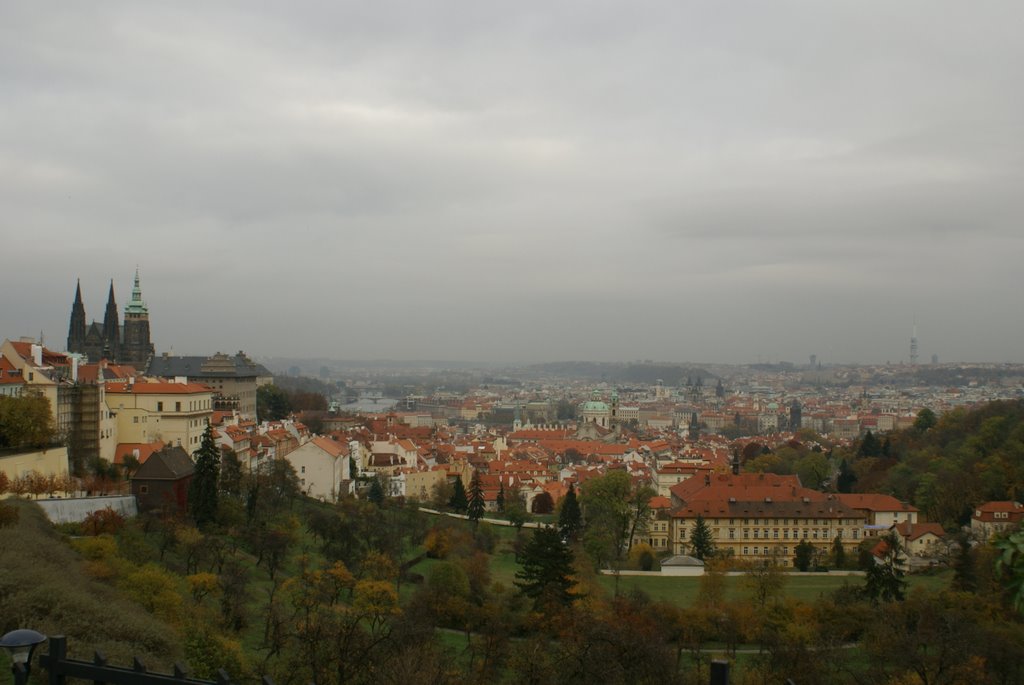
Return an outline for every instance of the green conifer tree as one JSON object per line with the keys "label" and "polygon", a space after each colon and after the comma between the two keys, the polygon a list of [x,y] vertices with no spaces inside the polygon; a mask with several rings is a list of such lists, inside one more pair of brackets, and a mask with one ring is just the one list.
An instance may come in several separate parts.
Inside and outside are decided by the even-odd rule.
{"label": "green conifer tree", "polygon": [[846,564],[846,554],[845,549],[842,543],[842,538],[837,535],[833,541],[832,549],[834,566],[838,569],[844,568]]}
{"label": "green conifer tree", "polygon": [[698,514],[695,521],[690,544],[692,555],[698,559],[703,560],[707,559],[713,556],[715,552],[715,548],[712,533],[708,525],[702,515]]}
{"label": "green conifer tree", "polygon": [[568,606],[578,597],[571,591],[576,582],[572,579],[573,569],[573,554],[571,549],[562,542],[561,535],[557,529],[551,527],[537,528],[522,554],[522,569],[516,573],[515,585],[528,597],[534,600],[534,606],[537,611],[551,605]]}
{"label": "green conifer tree", "polygon": [[574,484],[570,484],[569,490],[562,502],[559,517],[558,528],[564,540],[577,540],[582,527],[582,517],[578,501],[575,490]]}
{"label": "green conifer tree", "polygon": [[368,500],[378,506],[383,505],[385,498],[384,490],[379,478],[375,477],[372,481],[367,496]]}
{"label": "green conifer tree", "polygon": [[499,482],[499,490],[496,497],[496,504],[497,510],[501,513],[505,513],[505,494],[503,482]]}
{"label": "green conifer tree", "polygon": [[800,572],[805,572],[809,570],[814,556],[814,547],[808,540],[802,540],[795,546],[794,565]]}
{"label": "green conifer tree", "polygon": [[479,474],[475,472],[472,479],[467,504],[467,512],[469,519],[476,524],[483,515],[485,510],[485,503],[480,480]]}
{"label": "green conifer tree", "polygon": [[468,508],[468,498],[463,484],[461,478],[456,478],[454,483],[453,492],[449,500],[449,508],[458,513],[465,513]]}
{"label": "green conifer tree", "polygon": [[198,528],[204,528],[216,519],[218,504],[218,486],[220,455],[219,449],[213,439],[211,425],[206,426],[199,449],[193,454],[195,469],[188,491],[188,512]]}

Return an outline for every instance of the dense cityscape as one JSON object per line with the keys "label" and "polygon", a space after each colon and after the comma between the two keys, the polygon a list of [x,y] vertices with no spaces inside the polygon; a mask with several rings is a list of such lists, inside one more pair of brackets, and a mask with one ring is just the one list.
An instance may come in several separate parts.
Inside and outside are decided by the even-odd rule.
{"label": "dense cityscape", "polygon": [[288,3],[105,0],[100,3],[0,3],[0,425],[0,673],[23,685],[1024,685],[1024,318],[1019,315],[1024,212],[1024,95],[1021,3],[709,2],[521,2],[296,0]]}
{"label": "dense cityscape", "polygon": [[[803,675],[807,682],[841,682],[853,664],[822,660],[836,648],[870,657],[860,672],[882,674],[870,630],[847,626],[824,643],[783,640],[797,606],[859,602],[891,615],[891,602],[929,601],[950,612],[975,611],[950,598],[921,600],[907,585],[986,593],[1015,580],[993,562],[998,545],[1011,557],[1024,510],[1020,502],[1024,366],[1011,364],[890,364],[879,366],[780,363],[739,366],[636,361],[627,363],[557,362],[522,366],[249,358],[245,353],[178,356],[158,349],[137,272],[122,324],[112,282],[103,321],[87,325],[80,286],[75,290],[65,350],[54,350],[41,338],[7,338],[0,347],[0,490],[9,496],[2,521],[16,530],[35,516],[23,507],[32,500],[85,560],[83,574],[115,586],[159,619],[184,626],[228,629],[201,655],[186,638],[186,657],[202,678],[227,665],[236,679],[304,673],[317,682],[361,682],[375,673],[374,659],[432,658],[436,668],[422,682],[480,681],[544,682],[568,673],[552,663],[536,672],[520,663],[533,639],[576,640],[601,595],[620,620],[641,620],[665,651],[645,656],[658,676],[692,682],[727,677],[729,664],[744,678]],[[292,634],[272,622],[290,612],[278,589],[299,607],[322,589],[317,563],[326,563],[360,608],[342,632],[366,651],[342,673],[311,661],[300,668],[305,630],[330,631],[324,616]],[[435,631],[465,630],[465,646],[421,635],[411,656],[389,645],[390,630],[411,630],[404,620]],[[993,673],[1011,683],[1019,672],[965,653],[963,672]],[[735,577],[753,593],[748,604],[727,601],[722,590]],[[806,579],[824,579],[816,601],[784,589]],[[618,682],[643,678],[619,656],[608,654]],[[265,609],[253,588],[265,582],[271,585]],[[4,555],[14,576],[18,565],[9,545]],[[804,656],[799,669],[787,663],[794,649]],[[674,667],[661,663],[676,644]],[[671,599],[686,586],[690,600]]]}

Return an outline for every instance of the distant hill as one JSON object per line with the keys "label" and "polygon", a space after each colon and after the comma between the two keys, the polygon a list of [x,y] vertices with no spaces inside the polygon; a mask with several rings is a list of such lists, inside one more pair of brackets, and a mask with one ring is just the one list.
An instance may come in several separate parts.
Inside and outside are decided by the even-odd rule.
{"label": "distant hill", "polygon": [[653,384],[660,380],[667,386],[684,385],[688,378],[695,382],[699,377],[706,386],[708,379],[718,379],[715,375],[705,369],[689,365],[664,363],[614,363],[575,361],[566,361],[533,365],[526,368],[531,371],[570,378],[605,381],[611,383],[632,383]]}

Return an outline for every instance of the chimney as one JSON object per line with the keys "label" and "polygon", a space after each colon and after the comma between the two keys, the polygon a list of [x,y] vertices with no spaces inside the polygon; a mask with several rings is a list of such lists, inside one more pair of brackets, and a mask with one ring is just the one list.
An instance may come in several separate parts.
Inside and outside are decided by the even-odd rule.
{"label": "chimney", "polygon": [[79,360],[77,356],[71,356],[71,373],[73,382],[78,382],[78,372]]}
{"label": "chimney", "polygon": [[30,349],[33,362],[37,367],[42,366],[42,346],[37,344],[32,344]]}

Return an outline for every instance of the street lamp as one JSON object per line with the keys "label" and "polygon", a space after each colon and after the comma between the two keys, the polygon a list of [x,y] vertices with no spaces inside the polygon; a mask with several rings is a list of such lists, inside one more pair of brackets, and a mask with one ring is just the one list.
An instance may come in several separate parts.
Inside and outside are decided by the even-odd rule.
{"label": "street lamp", "polygon": [[12,663],[12,670],[15,685],[26,685],[31,667],[31,658],[36,646],[47,639],[45,635],[30,629],[19,629],[7,633],[0,638],[0,646],[8,650]]}

